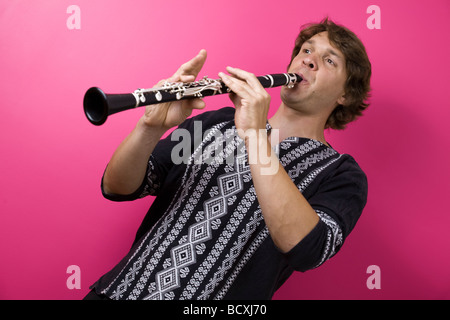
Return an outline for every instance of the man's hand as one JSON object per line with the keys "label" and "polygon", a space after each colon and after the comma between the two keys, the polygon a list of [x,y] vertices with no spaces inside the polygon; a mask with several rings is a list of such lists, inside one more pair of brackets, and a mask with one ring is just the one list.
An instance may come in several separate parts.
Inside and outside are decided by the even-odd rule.
{"label": "man's hand", "polygon": [[227,67],[227,71],[231,74],[218,73],[222,80],[232,91],[230,94],[230,98],[235,106],[236,110],[235,117],[235,122],[239,135],[241,135],[251,129],[255,130],[256,133],[261,129],[265,129],[270,103],[271,97],[258,80],[254,74],[235,68]]}
{"label": "man's hand", "polygon": [[[193,109],[202,109],[205,105],[204,101],[200,99],[188,99],[184,100],[171,102],[154,105],[150,105],[146,107],[145,113],[141,120],[146,126],[152,129],[156,129],[162,131],[166,131],[171,128],[180,124],[189,116],[191,115]],[[206,60],[207,54],[206,50],[202,49],[194,58],[180,66],[180,68],[169,78],[165,80],[161,80],[155,87],[161,87],[165,81],[172,82],[193,82],[203,66]]]}

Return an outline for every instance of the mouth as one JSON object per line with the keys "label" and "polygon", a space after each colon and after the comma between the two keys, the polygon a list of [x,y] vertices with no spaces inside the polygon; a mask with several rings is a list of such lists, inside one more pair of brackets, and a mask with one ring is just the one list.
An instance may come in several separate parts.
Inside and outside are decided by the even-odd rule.
{"label": "mouth", "polygon": [[302,82],[301,80],[300,84],[308,82],[308,79],[301,73],[296,73],[302,78]]}
{"label": "mouth", "polygon": [[300,73],[301,72],[296,72],[296,73],[302,80],[300,82],[296,83],[292,89],[294,89],[298,88],[303,87],[308,84],[309,84],[309,82],[307,78],[305,78],[304,74]]}

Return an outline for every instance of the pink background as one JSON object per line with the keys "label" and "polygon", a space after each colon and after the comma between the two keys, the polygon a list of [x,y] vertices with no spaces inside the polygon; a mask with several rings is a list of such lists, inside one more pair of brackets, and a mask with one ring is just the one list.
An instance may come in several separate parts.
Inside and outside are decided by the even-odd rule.
{"label": "pink background", "polygon": [[[95,280],[116,264],[128,250],[135,233],[152,199],[148,198],[130,203],[113,203],[102,198],[99,187],[101,175],[113,151],[134,126],[144,109],[129,111],[110,117],[103,127],[95,127],[86,120],[82,108],[83,95],[90,86],[98,86],[111,93],[130,92],[137,88],[150,87],[160,79],[169,76],[202,48],[208,49],[208,60],[201,74],[214,78],[229,65],[245,69],[259,75],[284,72],[298,31],[303,23],[320,20],[326,15],[353,30],[364,42],[373,65],[373,92],[372,105],[361,119],[342,132],[327,132],[328,141],[339,151],[352,154],[368,174],[370,191],[367,207],[355,229],[338,255],[318,269],[304,273],[295,273],[276,295],[275,299],[450,299],[450,218],[448,206],[450,170],[449,133],[447,124],[450,117],[449,58],[449,0],[403,1],[333,1],[241,1],[148,1],[76,0],[42,1],[8,0],[0,2],[0,144],[1,149],[0,214],[0,299],[81,299]],[[81,268],[81,289],[68,290],[66,268],[75,264]],[[368,290],[366,269],[371,265],[378,265],[381,271],[381,289]],[[381,29],[370,30],[366,25],[368,7],[374,4],[381,8]],[[66,23],[71,14],[65,11],[73,3],[81,8],[81,30],[69,30]],[[215,109],[229,104],[228,96],[207,98],[208,109]],[[273,95],[272,113],[280,104],[278,88],[270,91]]]}

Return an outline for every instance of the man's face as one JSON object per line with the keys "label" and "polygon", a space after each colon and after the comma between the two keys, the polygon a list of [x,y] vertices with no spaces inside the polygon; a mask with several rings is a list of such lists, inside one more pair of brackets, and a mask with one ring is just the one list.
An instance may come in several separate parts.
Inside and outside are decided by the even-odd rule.
{"label": "man's face", "polygon": [[287,72],[298,73],[304,80],[291,89],[283,88],[281,92],[282,101],[287,105],[297,110],[315,114],[323,112],[330,112],[339,104],[345,104],[344,93],[344,87],[347,77],[345,63],[345,58],[341,51],[331,45],[328,39],[328,32],[322,32],[312,37],[303,44],[299,53],[293,60]]}

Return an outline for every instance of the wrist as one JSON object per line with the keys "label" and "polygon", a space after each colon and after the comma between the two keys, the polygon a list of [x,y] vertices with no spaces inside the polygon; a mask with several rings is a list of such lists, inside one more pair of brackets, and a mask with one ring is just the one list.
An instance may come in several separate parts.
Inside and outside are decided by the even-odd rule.
{"label": "wrist", "polygon": [[244,132],[243,133],[243,138],[245,142],[246,147],[249,148],[250,145],[254,146],[258,146],[258,148],[262,145],[266,144],[268,141],[268,137],[266,129],[257,129],[259,130],[253,129],[249,129]]}
{"label": "wrist", "polygon": [[161,126],[154,126],[147,124],[143,117],[141,118],[140,118],[135,128],[136,131],[145,136],[150,137],[150,136],[159,139],[169,130]]}
{"label": "wrist", "polygon": [[268,155],[271,153],[271,148],[267,133],[265,129],[258,130],[246,130],[244,139],[249,159],[249,164],[261,164],[261,160],[266,160]]}
{"label": "wrist", "polygon": [[259,132],[246,135],[245,141],[248,157],[249,164],[252,169],[252,174],[269,175],[273,175],[277,173],[280,165],[278,158],[272,149],[272,145],[266,130],[264,129],[260,129]]}

